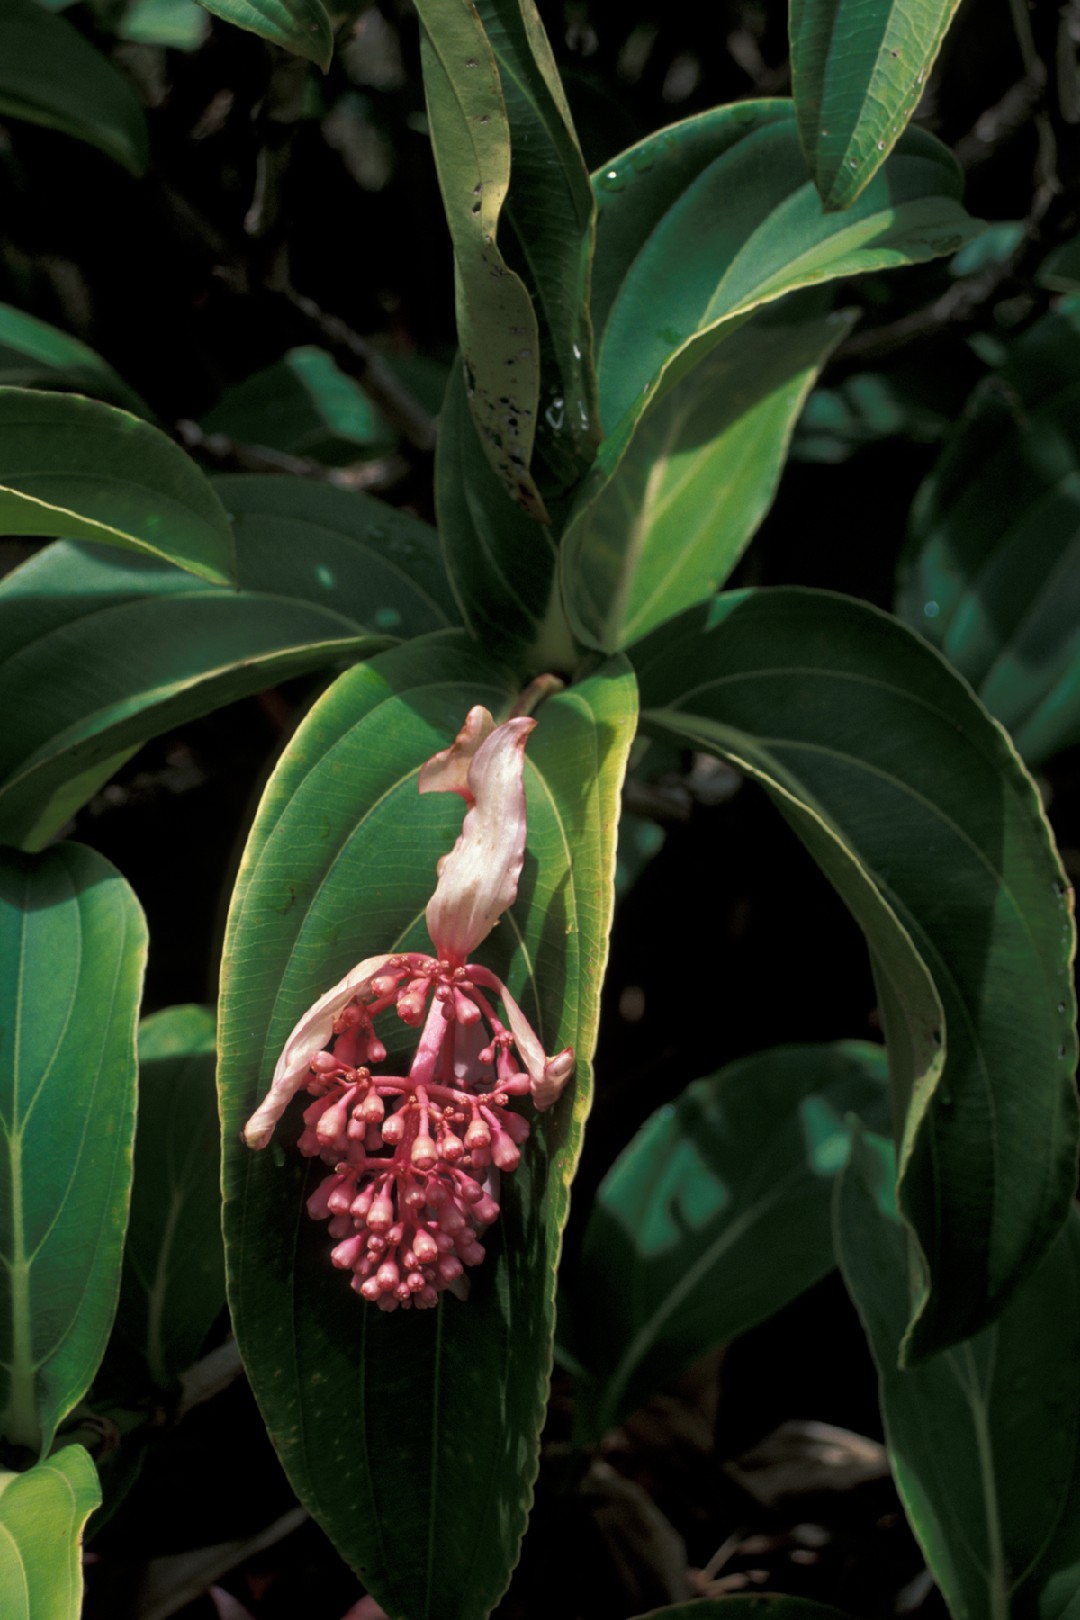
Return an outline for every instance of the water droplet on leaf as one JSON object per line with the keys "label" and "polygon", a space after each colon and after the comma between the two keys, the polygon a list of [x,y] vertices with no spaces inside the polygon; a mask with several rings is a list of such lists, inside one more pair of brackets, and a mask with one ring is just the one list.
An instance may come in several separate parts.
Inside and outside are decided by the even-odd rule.
{"label": "water droplet on leaf", "polygon": [[599,183],[603,190],[610,192],[618,192],[625,188],[626,181],[625,176],[615,169],[610,169],[601,173]]}

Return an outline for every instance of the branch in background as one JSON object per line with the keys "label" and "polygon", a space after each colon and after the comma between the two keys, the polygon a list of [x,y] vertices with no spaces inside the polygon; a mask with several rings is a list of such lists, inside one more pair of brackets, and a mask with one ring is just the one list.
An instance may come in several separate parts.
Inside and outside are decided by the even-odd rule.
{"label": "branch in background", "polygon": [[412,448],[425,454],[432,454],[435,444],[435,423],[428,413],[401,383],[373,346],[338,317],[322,310],[316,302],[287,286],[280,294],[315,330],[383,415],[395,426]]}
{"label": "branch in background", "polygon": [[963,169],[968,174],[981,167],[1030,123],[1043,97],[1046,86],[1046,74],[1041,62],[1036,62],[1030,70],[1008,90],[998,102],[983,112],[972,127],[955,146],[954,154]]}
{"label": "branch in background", "polygon": [[196,453],[220,471],[285,474],[328,483],[352,491],[385,491],[400,483],[411,471],[405,459],[396,453],[344,467],[331,467],[312,459],[254,444],[242,443],[222,433],[206,433],[195,421],[183,419],[174,424],[177,437],[189,452]]}

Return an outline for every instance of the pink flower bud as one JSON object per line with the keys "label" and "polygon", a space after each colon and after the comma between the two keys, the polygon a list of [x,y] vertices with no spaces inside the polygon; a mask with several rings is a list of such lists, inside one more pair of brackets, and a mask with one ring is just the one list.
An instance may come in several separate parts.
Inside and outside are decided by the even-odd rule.
{"label": "pink flower bud", "polygon": [[432,1138],[426,1135],[418,1135],[413,1142],[410,1152],[411,1163],[420,1171],[425,1172],[433,1170],[438,1161],[436,1145]]}
{"label": "pink flower bud", "polygon": [[389,1229],[393,1223],[394,1215],[392,1203],[387,1196],[383,1195],[374,1199],[368,1215],[368,1225],[373,1231],[378,1232]]}

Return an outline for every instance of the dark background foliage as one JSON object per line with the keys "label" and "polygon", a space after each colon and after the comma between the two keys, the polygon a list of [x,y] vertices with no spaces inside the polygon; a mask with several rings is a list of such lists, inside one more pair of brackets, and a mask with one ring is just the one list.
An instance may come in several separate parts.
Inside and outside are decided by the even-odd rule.
{"label": "dark background foliage", "polygon": [[[381,0],[345,23],[327,76],[216,21],[198,51],[169,51],[116,38],[124,5],[81,2],[64,14],[135,83],[147,107],[153,156],[149,175],[136,181],[90,147],[15,120],[0,126],[0,298],[80,336],[105,356],[209,466],[249,470],[289,464],[259,447],[196,426],[224,393],[298,344],[322,346],[363,382],[373,355],[403,390],[397,445],[350,468],[355,483],[432,516],[429,423],[454,346],[451,259],[426,131],[415,15],[404,0]],[[798,1464],[794,1495],[752,1491],[732,1464],[788,1420],[819,1420],[880,1440],[873,1370],[853,1313],[835,1276],[690,1376],[584,1458],[572,1451],[573,1379],[557,1370],[534,1523],[502,1616],[624,1616],[675,1598],[686,1566],[711,1571],[729,1589],[769,1584],[835,1602],[858,1614],[942,1613],[889,1483],[867,1467]],[[629,787],[620,898],[598,1057],[598,1088],[566,1251],[571,1273],[583,1210],[608,1164],[648,1114],[694,1078],[746,1053],[782,1042],[875,1037],[874,993],[860,936],[833,894],[764,797],[726,771],[652,749],[636,766]],[[865,318],[826,374],[801,428],[776,503],[734,583],[803,583],[844,590],[887,607],[913,493],[998,342],[1049,307],[1021,257],[1008,273],[942,311],[957,283],[947,261],[843,290]],[[112,1515],[91,1537],[90,1616],[229,1615],[225,1599],[198,1595],[211,1573],[257,1619],[341,1620],[360,1592],[317,1528],[285,1517],[295,1506],[241,1379],[179,1420],[148,1398],[140,1417],[143,1468],[125,1497],[108,1455],[121,1421],[103,1399],[92,1412]],[[233,706],[148,745],[78,818],[77,837],[105,853],[133,884],[149,915],[151,942],[146,1010],[213,997],[227,894],[261,780],[318,687],[308,679]],[[551,0],[542,6],[589,163],[598,165],[645,132],[726,100],[787,93],[786,7],[763,0]],[[968,172],[967,206],[990,220],[1024,220],[1043,186],[1035,113],[1040,83],[1019,50],[1007,7],[967,0],[923,100],[919,120],[956,149]],[[1074,881],[1080,864],[1080,777],[1076,752],[1053,763],[1046,788],[1057,834]],[[1045,247],[1070,235],[1075,134],[1059,144],[1061,191],[1029,235]],[[201,1565],[207,1547],[235,1539],[237,1548]],[[871,405],[849,408],[868,375]],[[327,476],[317,460],[292,470]]]}

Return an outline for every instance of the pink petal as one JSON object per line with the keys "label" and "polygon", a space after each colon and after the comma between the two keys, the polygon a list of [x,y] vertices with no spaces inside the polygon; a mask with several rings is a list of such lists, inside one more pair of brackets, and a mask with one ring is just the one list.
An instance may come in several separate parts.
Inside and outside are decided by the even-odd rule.
{"label": "pink petal", "polygon": [[420,793],[449,791],[460,794],[471,807],[475,794],[468,783],[468,774],[475,754],[495,729],[495,722],[489,711],[481,706],[475,706],[469,711],[464,724],[450,747],[437,753],[425,763],[419,774],[418,785]]}
{"label": "pink petal", "polygon": [[244,1127],[244,1141],[250,1148],[261,1148],[267,1145],[279,1120],[292,1099],[307,1083],[311,1058],[328,1045],[336,1016],[377,977],[393,953],[386,953],[360,962],[337,984],[316,1001],[301,1017],[288,1038],[276,1065],[269,1092]]}
{"label": "pink petal", "polygon": [[[474,799],[454,848],[440,861],[438,886],[427,908],[427,926],[439,957],[461,966],[514,901],[524,860],[526,832],[526,802],[523,779],[525,741],[536,723],[532,718],[517,717],[493,729],[477,747],[468,766],[466,787]],[[460,791],[458,765],[451,771],[448,764],[444,773],[448,779],[442,790]],[[461,742],[473,716],[487,711],[473,709],[454,747]]]}
{"label": "pink petal", "polygon": [[[503,1005],[515,1047],[529,1077],[531,1097],[537,1109],[542,1112],[554,1104],[573,1074],[575,1063],[573,1049],[568,1047],[549,1059],[524,1013],[501,981],[495,980],[496,991]],[[483,982],[481,974],[476,972],[477,982]]]}

